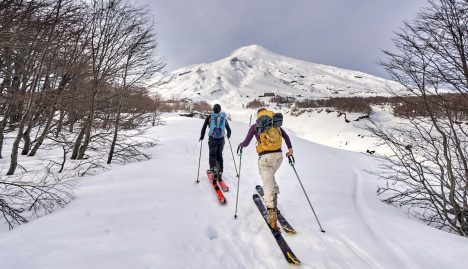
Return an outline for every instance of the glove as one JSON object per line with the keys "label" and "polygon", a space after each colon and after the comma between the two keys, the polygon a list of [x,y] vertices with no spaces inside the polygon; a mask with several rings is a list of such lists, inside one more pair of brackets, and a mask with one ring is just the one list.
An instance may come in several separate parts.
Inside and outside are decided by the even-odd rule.
{"label": "glove", "polygon": [[199,142],[203,141],[203,137],[200,137],[199,140]]}
{"label": "glove", "polygon": [[230,139],[231,135],[231,133],[229,133],[228,135],[227,133],[227,138]]}

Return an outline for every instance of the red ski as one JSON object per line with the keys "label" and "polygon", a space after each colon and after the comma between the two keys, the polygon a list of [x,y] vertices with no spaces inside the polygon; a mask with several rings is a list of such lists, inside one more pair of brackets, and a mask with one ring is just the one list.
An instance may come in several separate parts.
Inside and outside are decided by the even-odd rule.
{"label": "red ski", "polygon": [[229,188],[223,180],[219,180],[221,181],[218,181],[218,183],[221,189],[225,192],[229,191]]}
{"label": "red ski", "polygon": [[220,203],[226,203],[226,199],[223,194],[220,188],[217,183],[213,183],[213,176],[210,170],[207,170],[207,174],[208,178],[210,181],[216,193],[216,195]]}

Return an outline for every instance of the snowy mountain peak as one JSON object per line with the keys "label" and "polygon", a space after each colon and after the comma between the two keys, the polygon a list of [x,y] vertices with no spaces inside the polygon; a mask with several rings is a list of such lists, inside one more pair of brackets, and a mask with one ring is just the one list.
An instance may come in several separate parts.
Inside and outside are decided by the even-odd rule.
{"label": "snowy mountain peak", "polygon": [[159,92],[164,98],[185,98],[230,104],[234,106],[240,106],[266,93],[297,98],[313,98],[367,96],[378,96],[387,95],[388,86],[395,90],[401,87],[395,82],[360,72],[307,62],[280,55],[258,45],[250,45],[235,50],[230,56],[215,62],[190,66],[174,71],[162,79],[155,91]]}
{"label": "snowy mountain peak", "polygon": [[238,49],[237,49],[231,53],[231,56],[236,57],[255,58],[253,57],[264,56],[272,55],[277,54],[259,45],[253,44],[254,45],[250,45],[242,47]]}

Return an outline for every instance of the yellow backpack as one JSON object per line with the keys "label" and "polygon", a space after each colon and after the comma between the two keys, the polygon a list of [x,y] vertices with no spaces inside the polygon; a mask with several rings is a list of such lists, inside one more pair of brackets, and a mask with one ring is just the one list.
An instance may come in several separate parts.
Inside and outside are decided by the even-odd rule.
{"label": "yellow backpack", "polygon": [[258,137],[256,148],[257,153],[268,151],[273,151],[281,149],[282,143],[282,136],[281,132],[280,127],[282,123],[282,115],[269,110],[264,110],[257,113],[256,129]]}

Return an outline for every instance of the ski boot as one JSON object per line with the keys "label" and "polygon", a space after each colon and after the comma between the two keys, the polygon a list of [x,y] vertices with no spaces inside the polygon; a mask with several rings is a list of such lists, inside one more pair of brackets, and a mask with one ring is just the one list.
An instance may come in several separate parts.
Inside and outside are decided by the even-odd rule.
{"label": "ski boot", "polygon": [[213,184],[216,184],[219,177],[219,172],[217,167],[215,166],[210,169],[212,174],[212,180]]}
{"label": "ski boot", "polygon": [[268,224],[272,230],[277,231],[275,232],[280,232],[280,229],[278,225],[277,215],[277,211],[276,208],[268,208]]}
{"label": "ski boot", "polygon": [[221,189],[225,192],[229,191],[229,188],[223,180],[222,177],[223,171],[219,171],[218,176],[218,183]]}

